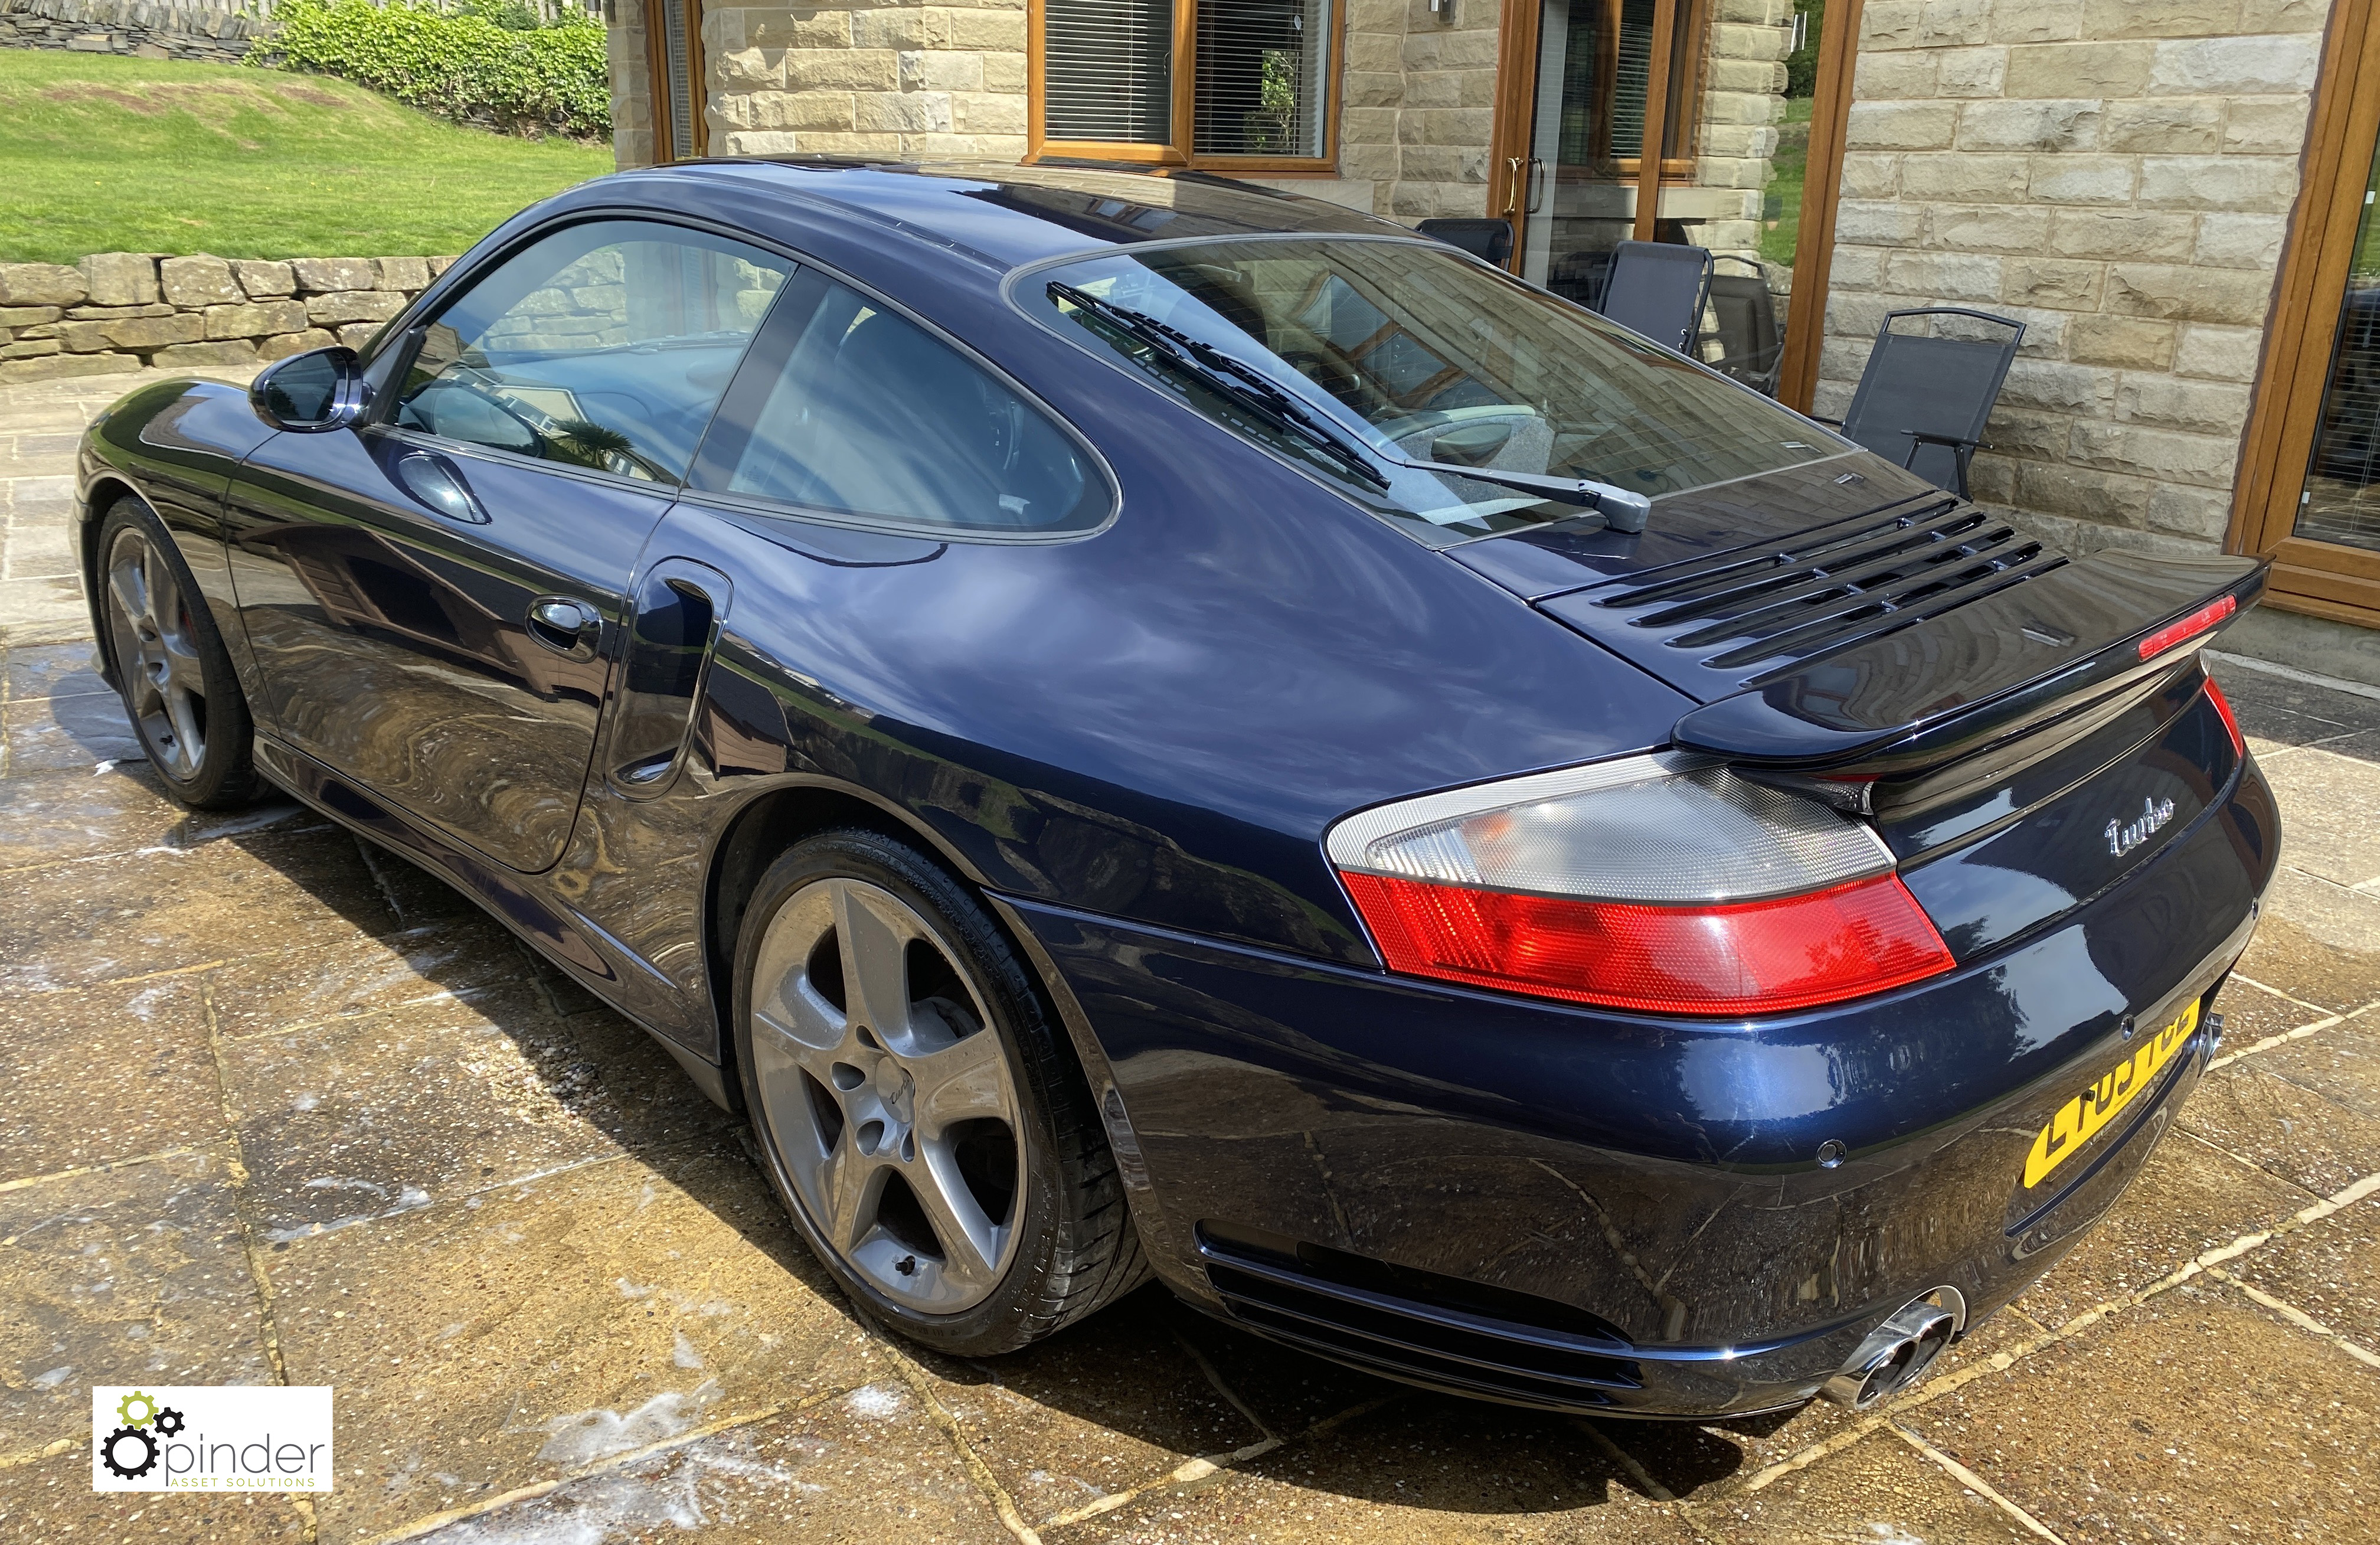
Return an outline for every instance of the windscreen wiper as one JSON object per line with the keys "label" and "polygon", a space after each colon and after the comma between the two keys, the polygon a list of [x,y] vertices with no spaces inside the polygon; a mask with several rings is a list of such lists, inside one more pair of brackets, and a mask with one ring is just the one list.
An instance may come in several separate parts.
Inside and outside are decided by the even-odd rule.
{"label": "windscreen wiper", "polygon": [[1649,516],[1649,497],[1596,481],[1413,459],[1374,447],[1358,446],[1256,368],[1142,311],[1095,296],[1055,280],[1046,287],[1051,301],[1064,301],[1148,347],[1170,368],[1190,376],[1271,426],[1309,443],[1372,485],[1386,489],[1390,482],[1378,464],[1466,479],[1597,511],[1615,532],[1642,532]]}

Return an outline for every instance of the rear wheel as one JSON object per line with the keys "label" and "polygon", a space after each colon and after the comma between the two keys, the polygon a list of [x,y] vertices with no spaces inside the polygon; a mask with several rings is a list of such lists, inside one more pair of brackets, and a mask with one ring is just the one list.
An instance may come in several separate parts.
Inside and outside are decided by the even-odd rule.
{"label": "rear wheel", "polygon": [[215,810],[248,804],[255,792],[250,721],[235,671],[208,609],[163,522],[140,499],[120,499],[103,520],[98,538],[99,577],[110,657],[131,725],[171,795],[185,806]]}
{"label": "rear wheel", "polygon": [[1005,1352],[1036,1341],[1136,1285],[1147,1274],[1119,1183],[1073,1052],[993,920],[961,883],[915,849],[874,832],[844,830],[806,838],[769,869],[747,911],[737,955],[738,1054],[753,1123],[783,1201],[813,1249],[852,1296],[922,1343],[959,1356]]}

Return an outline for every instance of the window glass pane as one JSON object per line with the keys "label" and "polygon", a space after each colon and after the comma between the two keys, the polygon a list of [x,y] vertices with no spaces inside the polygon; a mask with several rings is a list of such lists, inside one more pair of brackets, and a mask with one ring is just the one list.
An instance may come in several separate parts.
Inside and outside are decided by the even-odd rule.
{"label": "window glass pane", "polygon": [[[1681,0],[1677,25],[1694,67],[1684,79],[1703,82],[1699,91],[1673,78],[1656,225],[1658,239],[1703,247],[1717,255],[1706,312],[1692,347],[1696,358],[1767,393],[1776,389],[1790,308],[1801,178],[1806,153],[1815,62],[1797,75],[1792,65],[1797,27],[1820,24],[1822,10],[1797,24],[1795,11],[1780,5],[1752,19],[1708,25],[1697,0]],[[1796,226],[1786,227],[1783,212],[1790,198]]]}
{"label": "window glass pane", "polygon": [[1199,154],[1318,157],[1323,154],[1330,27],[1329,0],[1200,0],[1197,15],[1195,149]]}
{"label": "window glass pane", "polygon": [[[1038,410],[968,359],[923,329],[842,285],[807,280],[819,298],[805,318],[798,300],[771,330],[783,363],[752,403],[732,402],[722,414],[695,485],[823,511],[960,529],[1020,532],[1086,529],[1103,519],[1110,505],[1106,487],[1076,444]],[[754,359],[755,372],[769,366],[769,344]]]}
{"label": "window glass pane", "polygon": [[450,306],[430,325],[400,391],[395,423],[469,443],[647,481],[681,481],[695,446],[748,340],[792,266],[785,261],[729,239],[642,222],[605,221],[574,226],[541,239],[506,262]]}
{"label": "window glass pane", "polygon": [[2380,152],[2376,153],[2367,189],[2306,481],[2293,531],[2298,537],[2380,550]]}
{"label": "window glass pane", "polygon": [[[1847,453],[1852,448],[1772,403],[1698,370],[1682,359],[1434,243],[1346,240],[1217,242],[1087,260],[1033,275],[1018,298],[1081,346],[1114,357],[1230,429],[1298,461],[1424,540],[1440,543],[1576,517],[1580,509],[1456,474],[1397,467],[1387,456],[1599,480],[1655,496]],[[1247,397],[1204,383],[1132,332],[1135,318],[1175,331],[1219,354],[1258,374],[1354,449],[1373,476],[1247,408]],[[1069,298],[1070,289],[1107,309]]]}
{"label": "window glass pane", "polygon": [[1600,3],[1576,8],[1589,23],[1585,30],[1590,38],[1601,30],[1600,51],[1611,53],[1612,88],[1610,99],[1613,120],[1609,139],[1612,154],[1632,161],[1641,156],[1645,116],[1651,82],[1650,62],[1656,24],[1656,0],[1621,0],[1614,28]]}
{"label": "window glass pane", "polygon": [[[1613,247],[1632,235],[1636,193],[1633,170],[1640,155],[1645,67],[1650,38],[1649,5],[1635,33],[1614,32],[1614,7],[1606,0],[1541,0],[1536,86],[1521,265],[1524,276],[1585,306],[1598,305]],[[1633,129],[1620,122],[1624,35],[1638,38],[1627,99],[1633,105]]]}
{"label": "window glass pane", "polygon": [[1045,0],[1043,30],[1044,134],[1047,140],[1162,144],[1172,142],[1172,9],[1171,0]]}

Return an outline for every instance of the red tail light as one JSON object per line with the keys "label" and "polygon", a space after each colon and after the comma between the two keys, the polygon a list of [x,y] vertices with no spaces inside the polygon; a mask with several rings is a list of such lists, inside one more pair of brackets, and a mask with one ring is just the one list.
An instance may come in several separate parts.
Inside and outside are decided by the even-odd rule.
{"label": "red tail light", "polygon": [[2143,638],[2138,647],[2141,660],[2149,660],[2208,630],[2234,614],[2237,609],[2236,598],[2225,595],[2195,612]]}
{"label": "red tail light", "polygon": [[1705,908],[1648,906],[1512,894],[1360,874],[1343,876],[1390,969],[1487,987],[1637,1010],[1700,1015],[1783,1012],[1858,997],[1930,976],[1954,964],[1941,937],[1898,877],[1888,874],[1810,894]]}
{"label": "red tail light", "polygon": [[1933,975],[1955,964],[1941,936],[1893,870],[1892,856],[1872,831],[1821,805],[1748,783],[1697,759],[1658,755],[1526,777],[1365,811],[1333,827],[1328,850],[1390,970],[1549,998],[1650,1012],[1733,1016],[1784,1012],[1864,996]]}
{"label": "red tail light", "polygon": [[2232,709],[2214,678],[2209,675],[2204,685],[2205,694],[2219,714],[2228,733],[2237,755],[2244,758],[2246,754],[2244,737]]}

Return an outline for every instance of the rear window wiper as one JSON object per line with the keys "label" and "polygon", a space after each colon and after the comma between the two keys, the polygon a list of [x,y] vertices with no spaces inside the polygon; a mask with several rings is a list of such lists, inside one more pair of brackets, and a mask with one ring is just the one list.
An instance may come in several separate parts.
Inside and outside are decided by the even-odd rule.
{"label": "rear window wiper", "polygon": [[1412,459],[1356,444],[1336,431],[1256,368],[1144,312],[1090,294],[1062,282],[1051,281],[1046,290],[1053,303],[1062,301],[1148,348],[1168,368],[1194,379],[1277,431],[1305,441],[1368,483],[1385,490],[1390,484],[1379,465],[1463,478],[1598,511],[1612,530],[1641,532],[1650,513],[1647,496],[1595,481]]}
{"label": "rear window wiper", "polygon": [[1346,438],[1322,423],[1262,373],[1227,354],[1146,313],[1107,300],[1063,283],[1051,282],[1047,290],[1053,302],[1062,300],[1146,347],[1169,369],[1188,376],[1273,429],[1306,442],[1366,481],[1385,490],[1390,482],[1369,456]]}

